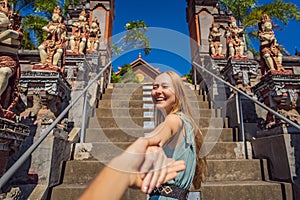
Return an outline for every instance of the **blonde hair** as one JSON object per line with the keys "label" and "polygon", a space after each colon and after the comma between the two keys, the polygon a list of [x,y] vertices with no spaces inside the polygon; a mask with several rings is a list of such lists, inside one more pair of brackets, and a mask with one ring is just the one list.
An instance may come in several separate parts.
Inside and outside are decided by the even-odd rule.
{"label": "blonde hair", "polygon": [[[180,76],[176,73],[172,71],[167,71],[160,74],[166,74],[171,78],[174,90],[175,96],[175,102],[170,113],[182,112],[191,122],[193,129],[195,138],[196,154],[196,166],[195,173],[193,181],[193,184],[196,189],[199,189],[201,186],[201,182],[204,182],[205,176],[205,174],[207,170],[207,165],[206,158],[205,156],[201,158],[200,158],[199,154],[204,140],[203,135],[197,124],[195,122],[189,101],[188,97],[187,99],[187,94],[185,90],[185,86]],[[156,125],[157,125],[163,122],[165,117],[163,112],[161,111],[163,110],[157,110],[156,108],[155,113],[155,121]]]}

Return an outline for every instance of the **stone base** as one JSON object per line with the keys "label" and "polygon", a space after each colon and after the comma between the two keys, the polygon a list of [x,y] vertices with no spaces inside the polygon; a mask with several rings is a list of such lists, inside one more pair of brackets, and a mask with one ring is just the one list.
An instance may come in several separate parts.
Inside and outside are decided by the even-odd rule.
{"label": "stone base", "polygon": [[261,81],[267,78],[268,76],[273,75],[289,75],[293,74],[293,71],[291,70],[286,70],[282,71],[276,70],[269,70],[268,72],[261,77]]}
{"label": "stone base", "polygon": [[33,66],[33,70],[47,70],[51,71],[60,72],[60,68],[57,66],[52,65],[45,63],[47,64],[36,64]]}
{"label": "stone base", "polygon": [[294,199],[300,199],[300,180],[299,176],[300,166],[300,157],[299,153],[300,143],[300,134],[283,134],[279,133],[287,131],[279,127],[273,130],[274,135],[270,135],[266,134],[264,136],[260,135],[262,137],[255,139],[257,140],[252,141],[252,145],[254,156],[254,158],[263,159],[267,159],[268,163],[269,176],[271,180],[280,181],[294,184],[293,185],[294,195]]}

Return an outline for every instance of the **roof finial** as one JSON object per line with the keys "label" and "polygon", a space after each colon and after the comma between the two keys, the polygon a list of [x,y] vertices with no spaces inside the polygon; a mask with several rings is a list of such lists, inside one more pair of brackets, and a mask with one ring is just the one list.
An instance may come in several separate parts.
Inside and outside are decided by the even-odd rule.
{"label": "roof finial", "polygon": [[141,56],[141,52],[139,52],[139,54],[138,58],[139,58],[143,57]]}

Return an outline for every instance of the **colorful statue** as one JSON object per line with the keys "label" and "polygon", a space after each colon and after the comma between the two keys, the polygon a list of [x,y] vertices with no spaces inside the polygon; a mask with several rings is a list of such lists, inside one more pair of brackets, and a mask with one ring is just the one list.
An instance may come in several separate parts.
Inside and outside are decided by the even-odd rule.
{"label": "colorful statue", "polygon": [[216,25],[218,24],[213,23],[211,28],[210,29],[209,40],[210,50],[210,54],[213,58],[220,57],[218,58],[222,58],[224,57],[222,53],[223,46],[220,39],[222,35],[218,26]]}
{"label": "colorful statue", "polygon": [[65,43],[66,39],[67,29],[65,25],[62,21],[63,19],[62,12],[59,6],[57,6],[54,10],[52,16],[52,21],[41,29],[47,32],[48,32],[48,38],[38,47],[40,55],[41,61],[45,68],[49,67],[50,68],[57,67],[60,59],[64,59],[63,55],[65,54],[66,47]]}
{"label": "colorful statue", "polygon": [[85,10],[83,10],[80,14],[78,20],[78,22],[73,23],[73,26],[72,35],[70,38],[70,47],[72,52],[83,54],[86,47],[87,40],[89,27],[87,19]]}
{"label": "colorful statue", "polygon": [[90,26],[89,32],[89,36],[87,45],[87,49],[89,52],[92,51],[97,51],[99,46],[99,40],[101,36],[101,33],[100,26],[96,17],[95,17],[92,22]]}
{"label": "colorful statue", "polygon": [[20,76],[20,68],[18,54],[18,49],[21,43],[22,37],[23,36],[22,31],[20,24],[21,19],[19,15],[13,13],[9,10],[9,6],[7,1],[0,1],[0,104],[0,117],[2,118],[15,119],[15,114],[11,111],[14,107],[17,101],[18,96],[19,92],[17,87]]}
{"label": "colorful statue", "polygon": [[262,74],[265,74],[266,71],[273,70],[284,71],[284,69],[282,65],[282,55],[279,49],[278,48],[278,44],[274,33],[272,29],[272,24],[270,19],[268,15],[267,14],[263,14],[261,21],[258,25],[259,27],[258,36],[260,40],[261,44],[260,45],[260,52],[262,59],[263,57],[262,64]]}
{"label": "colorful statue", "polygon": [[228,57],[239,59],[240,58],[245,58],[244,54],[245,44],[243,40],[243,29],[237,26],[236,21],[234,17],[231,17],[231,21],[225,33],[226,40],[227,42],[227,51]]}

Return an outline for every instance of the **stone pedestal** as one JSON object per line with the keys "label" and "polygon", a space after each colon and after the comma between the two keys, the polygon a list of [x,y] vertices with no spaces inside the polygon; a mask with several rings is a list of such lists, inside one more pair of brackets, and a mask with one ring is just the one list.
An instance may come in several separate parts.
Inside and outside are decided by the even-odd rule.
{"label": "stone pedestal", "polygon": [[[300,75],[290,74],[291,72],[286,71],[281,73],[274,70],[270,72],[262,78],[260,82],[251,89],[257,96],[259,101],[263,102],[264,104],[278,112],[293,121],[300,124],[300,116],[297,110],[299,109],[300,105],[299,106],[300,83]],[[272,114],[268,112],[266,119],[266,127],[270,127],[285,123],[284,121],[278,119]]]}
{"label": "stone pedestal", "polygon": [[300,150],[300,134],[288,134],[282,132],[288,132],[288,130],[283,128],[277,128],[273,130],[274,135],[269,136],[261,133],[258,138],[252,142],[253,153],[255,158],[262,159],[267,159],[268,162],[269,174],[271,180],[293,183],[294,199],[299,199],[300,197]]}
{"label": "stone pedestal", "polygon": [[257,73],[258,68],[258,64],[256,61],[252,60],[239,60],[229,59],[226,66],[222,69],[221,73],[225,78],[225,80],[229,81],[231,84],[241,89],[247,90],[250,86],[251,87],[256,79],[258,72]]}
{"label": "stone pedestal", "polygon": [[21,74],[21,78],[19,82],[21,93],[21,98],[27,108],[22,114],[21,112],[21,117],[37,116],[37,122],[42,123],[52,122],[68,105],[69,103],[71,91],[71,87],[62,76],[60,72],[53,71],[47,70],[33,70],[31,71],[23,71]]}
{"label": "stone pedestal", "polygon": [[14,154],[13,153],[18,151],[21,144],[29,134],[29,128],[26,126],[6,119],[0,118],[0,177],[3,175],[6,170],[7,165],[10,154]]}

